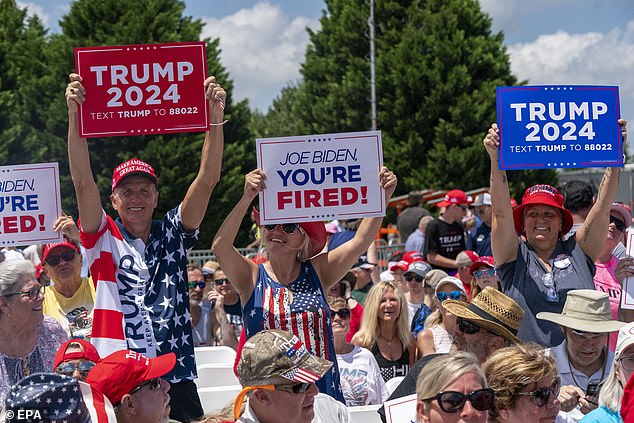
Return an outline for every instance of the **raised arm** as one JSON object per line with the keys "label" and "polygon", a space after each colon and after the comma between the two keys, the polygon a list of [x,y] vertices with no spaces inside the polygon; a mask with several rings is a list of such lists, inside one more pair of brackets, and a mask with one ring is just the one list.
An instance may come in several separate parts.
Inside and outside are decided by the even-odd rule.
{"label": "raised arm", "polygon": [[[620,168],[606,168],[602,179],[599,188],[596,201],[590,210],[585,220],[575,236],[577,242],[588,257],[594,262],[597,260],[605,243],[605,238],[608,230],[610,210],[618,189],[618,184]],[[626,121],[620,118],[618,122],[621,127],[624,145],[627,137],[626,126]]]}
{"label": "raised arm", "polygon": [[187,192],[181,210],[184,227],[191,230],[199,227],[206,212],[212,192],[220,178],[224,138],[223,129],[224,109],[226,94],[223,88],[215,82],[215,77],[211,76],[205,80],[204,87],[210,110],[210,128],[206,133],[201,155],[201,160],[198,173]]}
{"label": "raised arm", "polygon": [[497,266],[514,261],[517,257],[519,241],[514,225],[513,216],[513,212],[510,201],[510,196],[506,172],[499,170],[498,159],[499,134],[497,124],[494,123],[488,131],[483,143],[486,150],[489,155],[491,164],[490,179],[490,190],[492,202],[492,222],[491,243],[493,255]]}
{"label": "raised arm", "polygon": [[66,98],[69,116],[68,137],[68,154],[70,171],[76,194],[82,230],[89,233],[94,233],[98,231],[102,216],[102,209],[100,195],[92,173],[86,139],[80,138],[79,134],[78,111],[79,105],[85,101],[86,91],[81,82],[81,77],[77,74],[69,74],[70,82],[66,89]]}
{"label": "raised arm", "polygon": [[[381,226],[383,217],[377,217],[375,218],[364,218],[358,228],[353,238],[332,251],[317,256],[312,262],[319,276],[323,286],[326,290],[341,279],[351,267],[361,254],[365,252],[374,240]],[[380,172],[380,182],[385,191],[385,199],[387,205],[397,185],[397,178],[395,174],[387,168],[383,167]]]}
{"label": "raised arm", "polygon": [[246,214],[253,200],[264,187],[264,175],[261,170],[257,169],[245,175],[244,194],[223,222],[216,235],[211,248],[227,277],[231,280],[234,287],[240,296],[244,305],[252,292],[254,284],[257,279],[258,266],[238,252],[234,246],[235,238],[238,232],[243,218]]}

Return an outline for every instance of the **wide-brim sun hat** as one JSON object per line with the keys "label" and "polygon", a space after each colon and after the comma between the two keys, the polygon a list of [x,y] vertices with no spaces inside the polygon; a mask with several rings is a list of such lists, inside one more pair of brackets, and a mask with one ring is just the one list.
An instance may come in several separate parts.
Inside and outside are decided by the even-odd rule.
{"label": "wide-brim sun hat", "polygon": [[[305,232],[309,239],[309,247],[308,256],[309,258],[314,256],[321,252],[326,244],[327,238],[327,233],[323,221],[318,221],[316,222],[297,222],[303,231]],[[260,214],[258,210],[254,208],[253,210],[255,222],[259,226],[261,226],[260,221]]]}
{"label": "wide-brim sun hat", "polygon": [[549,321],[574,330],[592,333],[606,333],[620,330],[626,323],[618,321],[612,319],[609,297],[607,293],[589,289],[569,290],[561,313],[543,312],[537,313],[536,318]]}
{"label": "wide-brim sun hat", "polygon": [[524,219],[524,211],[527,206],[534,205],[544,205],[556,208],[562,213],[562,234],[566,233],[573,227],[573,219],[572,215],[563,205],[564,201],[563,197],[556,188],[549,185],[539,184],[528,188],[523,195],[521,204],[513,208],[513,216],[515,229],[517,233],[522,234],[524,231],[523,223]]}
{"label": "wide-brim sun hat", "polygon": [[524,317],[524,312],[520,306],[512,299],[496,289],[491,287],[485,287],[479,294],[474,297],[470,304],[463,301],[447,299],[443,303],[443,307],[448,311],[456,316],[474,323],[480,327],[499,335],[517,344],[522,343],[517,336],[517,334]]}

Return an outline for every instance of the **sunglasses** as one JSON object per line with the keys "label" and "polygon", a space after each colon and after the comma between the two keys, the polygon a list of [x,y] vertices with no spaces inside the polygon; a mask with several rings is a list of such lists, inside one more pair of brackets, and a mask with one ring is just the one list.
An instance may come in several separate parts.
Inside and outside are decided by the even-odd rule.
{"label": "sunglasses", "polygon": [[568,329],[569,331],[578,337],[581,337],[588,340],[597,340],[603,337],[607,335],[604,333],[597,333],[581,331],[569,328]]}
{"label": "sunglasses", "polygon": [[483,388],[467,394],[455,391],[447,391],[439,393],[434,397],[426,399],[423,401],[436,400],[441,410],[447,413],[455,413],[461,411],[467,400],[470,401],[473,408],[479,411],[489,410],[493,405],[495,397],[494,391],[489,388]]}
{"label": "sunglasses", "polygon": [[204,281],[188,281],[189,289],[194,289],[197,287],[201,289],[204,289],[206,285],[206,282]]}
{"label": "sunglasses", "polygon": [[55,373],[64,375],[72,377],[76,369],[84,378],[85,378],[90,370],[95,366],[94,362],[87,360],[81,360],[77,363],[67,362],[60,363],[54,370]]}
{"label": "sunglasses", "polygon": [[460,204],[455,204],[455,206],[460,208],[463,210],[461,211],[465,211],[467,210],[467,206],[459,205]]}
{"label": "sunglasses", "polygon": [[298,383],[294,384],[284,384],[274,385],[276,391],[282,391],[294,394],[301,394],[306,392],[311,388],[312,383]]}
{"label": "sunglasses", "polygon": [[278,226],[281,227],[281,228],[284,233],[291,234],[295,233],[300,226],[298,223],[287,223],[285,224],[275,224],[263,225],[264,228],[270,231],[271,231],[275,230]]}
{"label": "sunglasses", "polygon": [[457,319],[457,324],[461,332],[465,334],[474,334],[479,332],[482,328],[479,326],[469,321],[459,317]]}
{"label": "sunglasses", "polygon": [[437,298],[441,303],[448,299],[456,300],[460,300],[461,299],[463,295],[462,291],[458,290],[455,290],[448,293],[446,292],[438,292],[436,295]]}
{"label": "sunglasses", "polygon": [[21,291],[5,295],[3,296],[8,297],[16,295],[28,296],[31,301],[33,301],[37,300],[44,290],[44,287],[38,284],[38,286],[28,291]]}
{"label": "sunglasses", "polygon": [[403,276],[407,282],[412,282],[412,280],[414,280],[419,283],[422,283],[424,279],[423,277],[415,275],[409,274],[407,274]]}
{"label": "sunglasses", "polygon": [[613,216],[610,216],[609,221],[609,222],[614,224],[616,229],[621,232],[623,232],[625,229],[625,223],[617,218]]}
{"label": "sunglasses", "polygon": [[69,262],[73,261],[76,255],[76,251],[72,250],[71,250],[57,256],[48,256],[45,261],[47,264],[53,267],[59,265],[62,260],[65,262]]}
{"label": "sunglasses", "polygon": [[130,394],[132,394],[139,391],[140,390],[145,386],[149,386],[152,391],[160,390],[161,386],[161,379],[162,378],[158,377],[153,379],[152,379],[142,383],[135,388],[131,391],[130,390]]}
{"label": "sunglasses", "polygon": [[228,285],[230,284],[230,280],[227,278],[222,278],[214,281],[217,286]]}
{"label": "sunglasses", "polygon": [[559,394],[560,388],[560,379],[558,376],[549,387],[542,387],[530,392],[520,392],[515,395],[520,396],[527,396],[532,398],[532,400],[537,407],[542,407],[548,404],[551,394],[556,398]]}
{"label": "sunglasses", "polygon": [[332,317],[335,317],[333,316],[337,315],[342,319],[346,320],[346,319],[350,318],[351,313],[349,309],[345,308],[341,308],[343,309],[335,310],[331,310]]}
{"label": "sunglasses", "polygon": [[477,279],[488,277],[492,277],[496,275],[496,269],[494,268],[488,268],[479,270],[473,272],[473,276]]}

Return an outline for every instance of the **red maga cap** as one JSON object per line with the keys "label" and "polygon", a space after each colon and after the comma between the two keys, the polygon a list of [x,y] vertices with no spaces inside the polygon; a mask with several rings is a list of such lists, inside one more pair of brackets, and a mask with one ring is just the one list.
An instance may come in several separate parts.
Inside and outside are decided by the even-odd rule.
{"label": "red maga cap", "polygon": [[120,164],[114,169],[112,179],[112,190],[113,192],[123,179],[129,176],[136,175],[144,176],[150,180],[155,184],[158,185],[158,180],[153,168],[147,162],[134,158]]}

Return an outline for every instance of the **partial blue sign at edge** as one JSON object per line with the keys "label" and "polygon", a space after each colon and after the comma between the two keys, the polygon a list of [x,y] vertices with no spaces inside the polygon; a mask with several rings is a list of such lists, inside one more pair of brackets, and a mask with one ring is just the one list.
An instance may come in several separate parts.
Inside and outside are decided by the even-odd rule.
{"label": "partial blue sign at edge", "polygon": [[623,166],[623,145],[620,128],[617,122],[620,115],[618,86],[590,86],[556,85],[554,86],[531,86],[497,87],[496,92],[498,125],[500,133],[499,168],[503,170],[514,169],[538,169],[600,167],[614,167]]}

